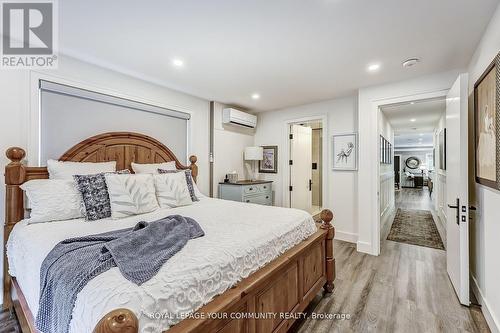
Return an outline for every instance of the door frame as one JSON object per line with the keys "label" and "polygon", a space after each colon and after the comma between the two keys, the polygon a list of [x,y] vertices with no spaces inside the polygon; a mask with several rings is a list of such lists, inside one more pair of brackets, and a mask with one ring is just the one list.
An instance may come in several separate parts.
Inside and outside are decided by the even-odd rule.
{"label": "door frame", "polygon": [[394,154],[394,160],[395,162],[395,157],[398,156],[399,158],[399,177],[400,182],[399,189],[401,189],[402,185],[401,186],[402,178],[402,167],[401,169],[402,164],[400,163],[402,163],[401,159],[402,161],[402,156],[399,152],[398,154]]}
{"label": "door frame", "polygon": [[303,117],[285,120],[284,124],[283,147],[285,148],[282,153],[284,157],[282,164],[282,170],[287,170],[283,174],[282,194],[283,193],[282,199],[283,207],[290,208],[290,194],[289,190],[290,178],[290,170],[289,166],[290,152],[290,141],[289,137],[290,131],[290,125],[307,122],[318,121],[322,123],[322,162],[322,206],[325,207],[329,201],[327,186],[329,177],[328,168],[330,164],[327,153],[329,148],[328,141],[327,114],[321,114],[315,116]]}
{"label": "door frame", "polygon": [[[380,113],[380,108],[386,105],[438,98],[445,98],[450,88],[423,93],[412,94],[396,97],[383,98],[371,101],[371,110],[375,112],[375,120],[371,124],[371,132],[372,144],[371,149],[372,156],[379,156],[379,136],[378,129]],[[372,183],[370,188],[373,189],[370,195],[372,202],[376,203],[373,205],[371,214],[372,218],[372,242],[370,250],[358,241],[358,251],[365,252],[378,256],[381,250],[380,248],[381,240],[380,232],[381,228],[380,207],[380,176],[380,168],[379,157],[372,162],[371,174],[372,172],[371,181]],[[362,190],[358,182],[358,191]],[[366,191],[366,188],[362,189]]]}

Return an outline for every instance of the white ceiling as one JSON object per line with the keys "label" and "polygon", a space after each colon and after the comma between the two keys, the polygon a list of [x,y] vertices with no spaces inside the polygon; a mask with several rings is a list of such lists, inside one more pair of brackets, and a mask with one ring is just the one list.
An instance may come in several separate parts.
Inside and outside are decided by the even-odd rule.
{"label": "white ceiling", "polygon": [[409,103],[390,105],[381,107],[382,110],[396,133],[404,134],[407,133],[417,133],[433,132],[446,109],[446,102],[444,98],[439,99],[416,101],[412,102],[413,104]]}
{"label": "white ceiling", "polygon": [[[87,0],[83,1],[59,1],[60,13],[60,48],[62,53],[207,99],[244,106],[256,110],[267,110],[332,98],[353,93],[356,88],[406,79],[436,72],[465,67],[497,5],[499,0],[380,0],[376,1],[350,0],[258,0],[248,1],[218,0],[204,1],[186,0],[178,1]],[[409,69],[402,69],[401,62],[411,56],[423,59],[419,65]],[[373,62],[380,62],[382,68],[376,73],[367,73],[366,67]],[[184,68],[175,68],[172,64],[173,57],[184,61]],[[252,93],[259,93],[261,98],[255,101],[250,98]]]}
{"label": "white ceiling", "polygon": [[428,132],[426,133],[412,133],[396,134],[394,138],[395,145],[394,143],[395,148],[416,147],[433,147],[433,132]]}

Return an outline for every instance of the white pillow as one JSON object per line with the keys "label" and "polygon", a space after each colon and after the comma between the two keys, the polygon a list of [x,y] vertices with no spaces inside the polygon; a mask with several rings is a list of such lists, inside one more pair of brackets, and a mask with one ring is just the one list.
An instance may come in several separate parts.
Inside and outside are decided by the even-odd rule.
{"label": "white pillow", "polygon": [[158,204],[155,193],[155,189],[153,175],[147,174],[105,174],[106,183],[110,200],[111,212],[111,216],[115,219],[150,212],[158,209]]}
{"label": "white pillow", "polygon": [[141,164],[132,162],[131,165],[132,168],[135,174],[158,174],[158,169],[167,170],[176,170],[175,161],[170,161],[168,162],[152,164]]}
{"label": "white pillow", "polygon": [[73,175],[87,175],[103,173],[108,172],[116,172],[116,161],[93,163],[95,162],[66,162],[54,160],[47,160],[47,167],[50,179],[73,179]]}
{"label": "white pillow", "polygon": [[198,199],[203,197],[207,197],[203,194],[202,194],[197,185],[196,182],[193,181],[193,186],[195,195]]}
{"label": "white pillow", "polygon": [[192,201],[187,184],[186,177],[184,172],[179,172],[177,173],[171,173],[154,175],[156,191],[156,194],[160,207],[165,208],[183,206],[192,204]]}
{"label": "white pillow", "polygon": [[21,185],[21,189],[25,191],[30,203],[31,211],[30,217],[27,223],[36,223],[79,218],[83,217],[81,210],[82,203],[80,194],[73,180],[45,179],[31,180]]}

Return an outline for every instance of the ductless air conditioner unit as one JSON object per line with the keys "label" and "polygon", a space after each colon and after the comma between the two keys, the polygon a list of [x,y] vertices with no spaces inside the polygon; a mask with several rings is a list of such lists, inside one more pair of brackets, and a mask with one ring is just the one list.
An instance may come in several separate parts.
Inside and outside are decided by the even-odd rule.
{"label": "ductless air conditioner unit", "polygon": [[255,128],[257,123],[257,118],[256,116],[233,108],[224,108],[223,111],[223,124],[231,124],[238,125],[250,128]]}

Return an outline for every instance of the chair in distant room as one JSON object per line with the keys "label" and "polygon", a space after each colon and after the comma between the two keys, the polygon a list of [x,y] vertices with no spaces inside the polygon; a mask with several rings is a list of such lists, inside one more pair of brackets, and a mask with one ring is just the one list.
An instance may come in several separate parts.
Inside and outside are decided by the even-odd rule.
{"label": "chair in distant room", "polygon": [[404,174],[404,182],[403,187],[415,187],[415,183],[414,182],[415,176],[411,173],[407,171],[405,171]]}

